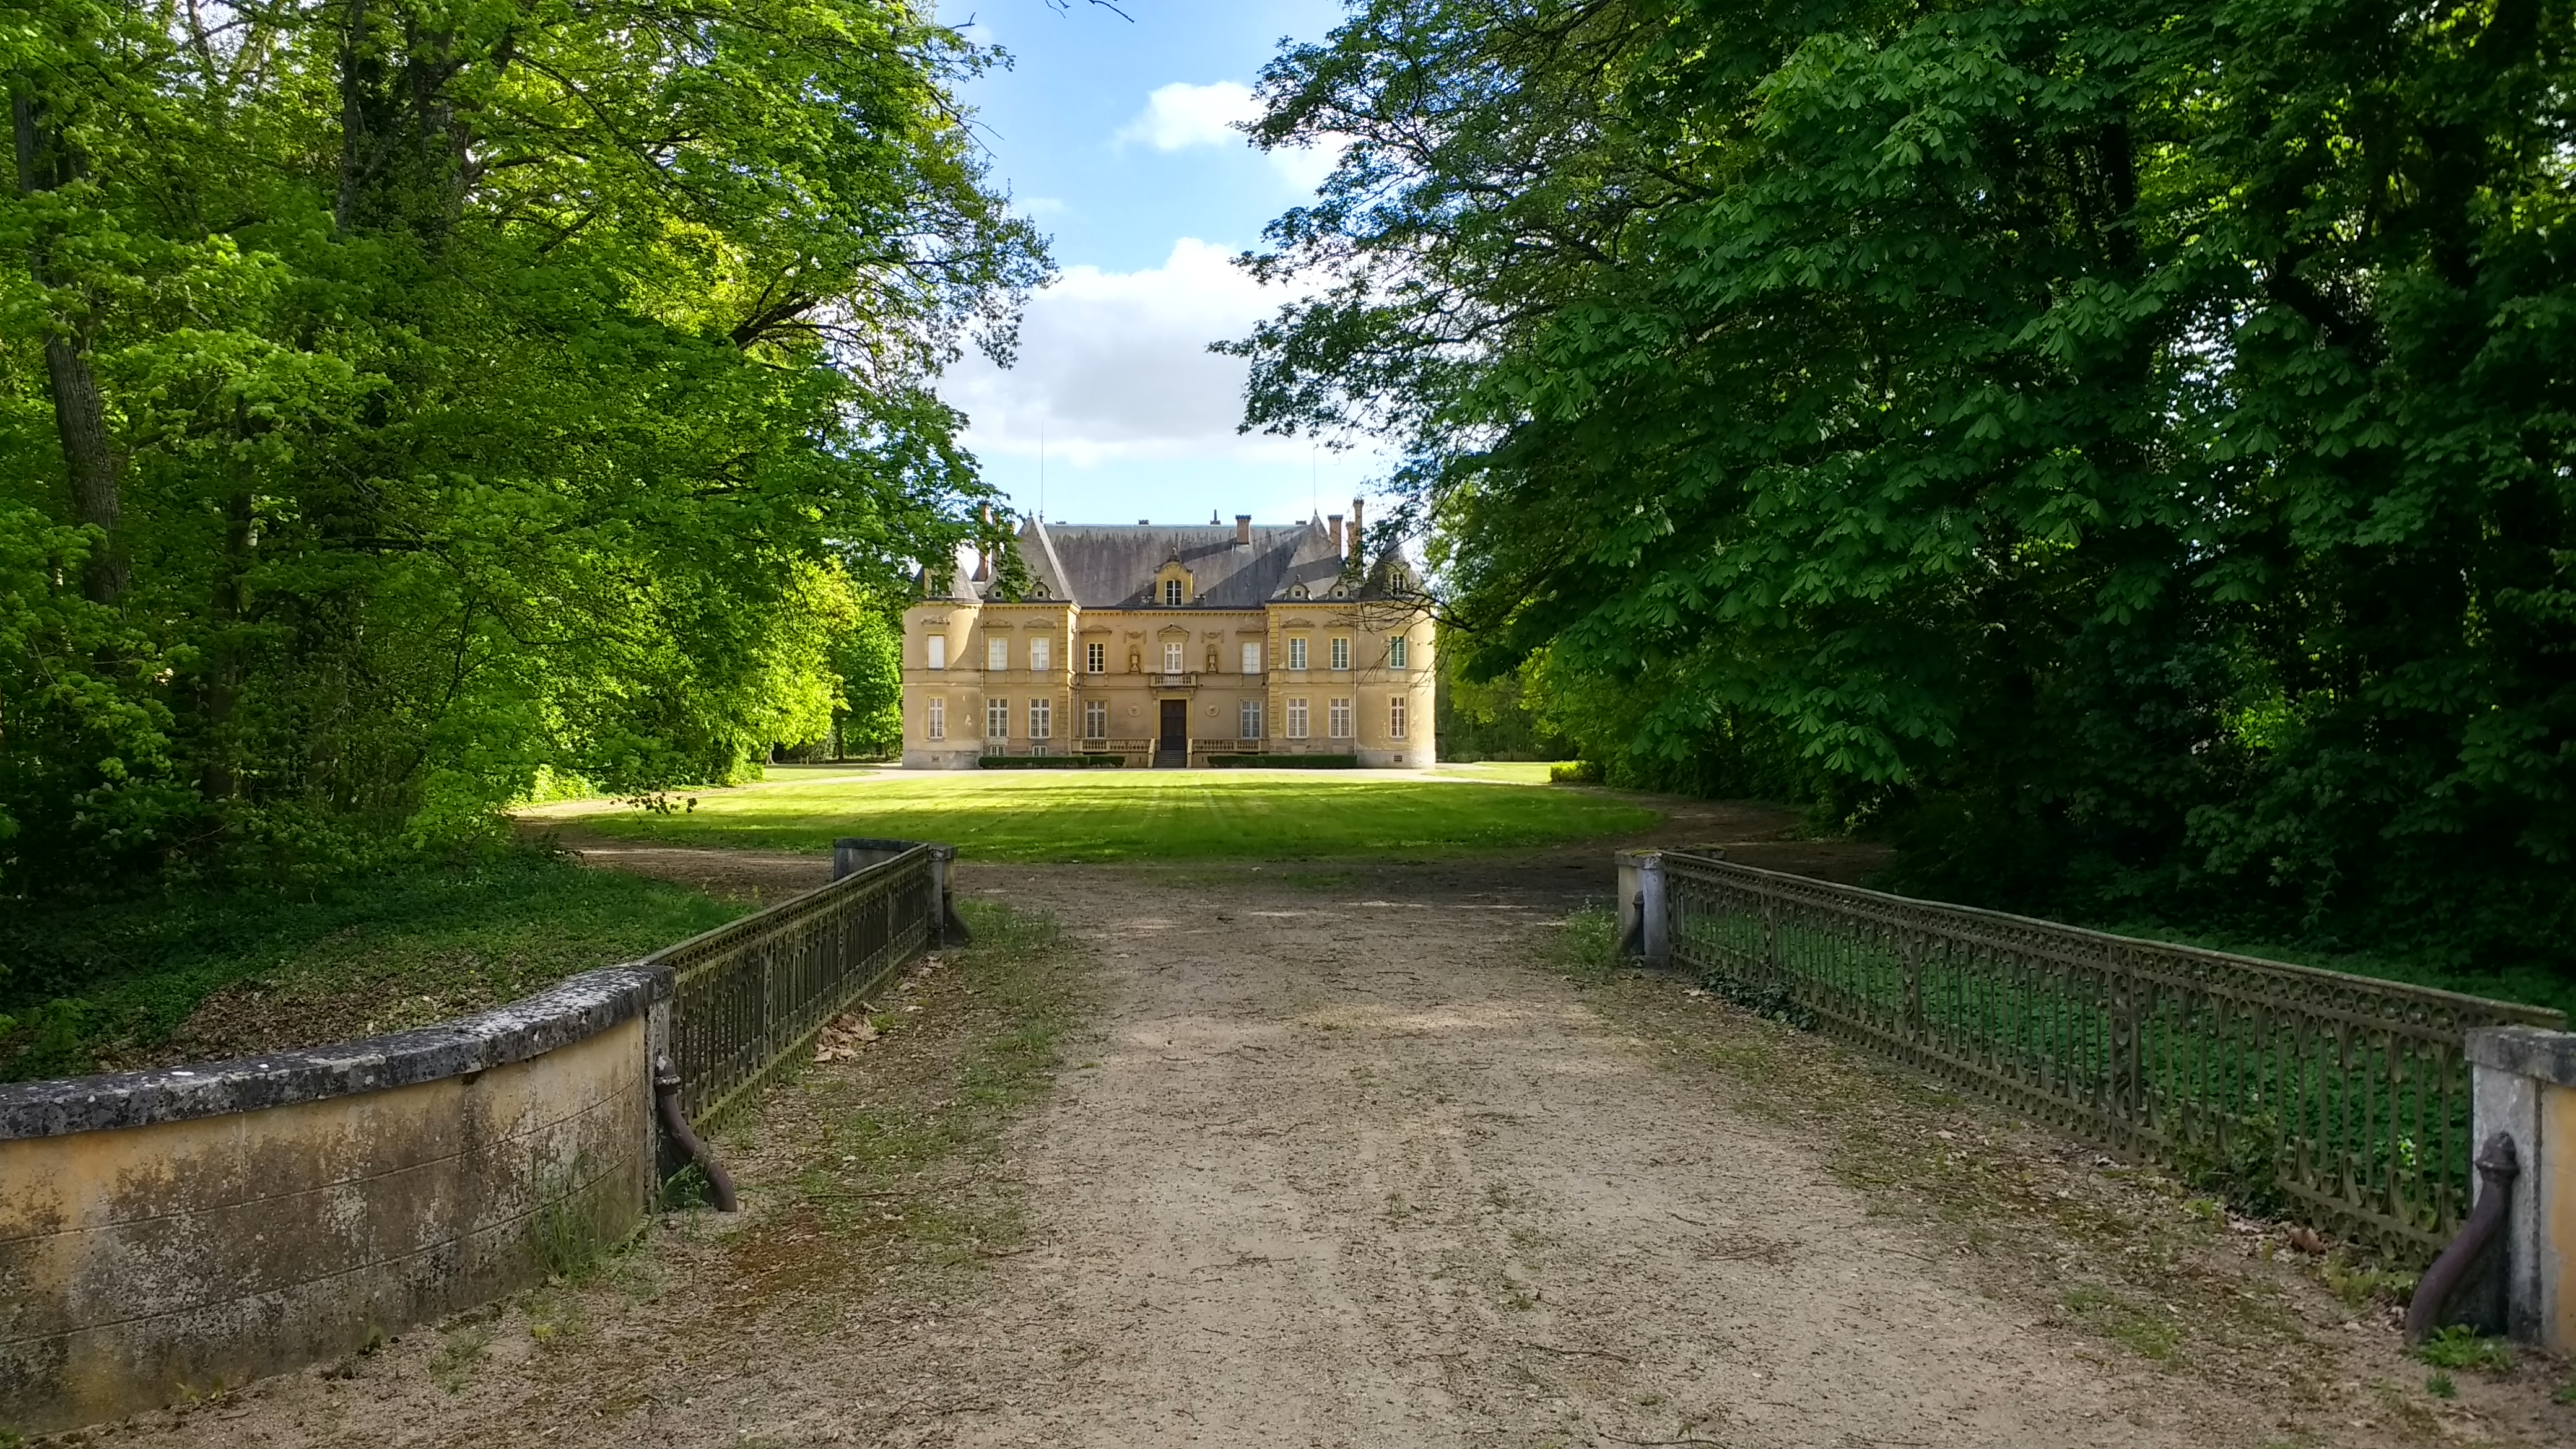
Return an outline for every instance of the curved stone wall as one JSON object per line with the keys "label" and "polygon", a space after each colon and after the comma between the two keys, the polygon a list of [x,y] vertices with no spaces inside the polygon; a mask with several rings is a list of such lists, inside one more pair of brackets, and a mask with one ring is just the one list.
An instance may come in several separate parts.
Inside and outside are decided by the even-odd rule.
{"label": "curved stone wall", "polygon": [[413,1032],[229,1063],[0,1087],[0,1425],[32,1433],[87,1424],[356,1351],[375,1338],[537,1282],[569,1256],[624,1236],[647,1210],[656,1175],[647,1021],[671,989],[667,970],[621,966],[588,974],[500,1010]]}

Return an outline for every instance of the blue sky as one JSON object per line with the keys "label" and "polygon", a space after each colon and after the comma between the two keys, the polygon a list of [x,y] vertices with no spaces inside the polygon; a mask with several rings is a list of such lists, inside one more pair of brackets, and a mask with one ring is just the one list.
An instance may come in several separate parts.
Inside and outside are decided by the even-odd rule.
{"label": "blue sky", "polygon": [[1032,302],[1016,367],[1002,372],[975,355],[954,369],[941,392],[971,417],[967,438],[989,478],[1025,512],[1039,508],[1042,440],[1045,515],[1073,522],[1193,522],[1250,511],[1263,523],[1305,518],[1313,502],[1337,512],[1385,462],[1366,450],[1335,455],[1302,441],[1237,436],[1244,364],[1205,352],[1209,341],[1241,335],[1286,297],[1257,289],[1230,263],[1274,216],[1308,196],[1330,159],[1317,153],[1263,157],[1225,124],[1251,112],[1249,89],[1282,36],[1319,39],[1342,13],[1335,0],[1119,0],[1129,20],[1079,0],[1061,12],[1038,0],[942,0],[941,17],[1013,56],[1014,64],[966,86],[998,182],[1049,234],[1062,279]]}

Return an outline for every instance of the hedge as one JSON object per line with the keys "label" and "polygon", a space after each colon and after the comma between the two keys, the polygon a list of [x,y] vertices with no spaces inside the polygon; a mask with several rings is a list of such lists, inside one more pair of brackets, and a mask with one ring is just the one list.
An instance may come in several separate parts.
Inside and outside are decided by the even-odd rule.
{"label": "hedge", "polygon": [[1209,766],[1218,767],[1307,768],[1319,769],[1338,768],[1357,768],[1360,762],[1355,754],[1213,754],[1208,757]]}
{"label": "hedge", "polygon": [[1075,769],[1120,767],[1124,762],[1122,756],[1115,754],[1079,754],[1056,756],[983,756],[980,761],[981,767],[987,769]]}

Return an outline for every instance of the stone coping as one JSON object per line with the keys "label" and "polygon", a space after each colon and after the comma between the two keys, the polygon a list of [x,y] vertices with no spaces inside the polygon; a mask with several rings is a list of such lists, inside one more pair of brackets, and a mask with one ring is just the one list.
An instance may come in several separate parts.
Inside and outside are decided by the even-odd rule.
{"label": "stone coping", "polygon": [[2465,1054],[2476,1065],[2529,1077],[2555,1085],[2576,1087],[2576,1034],[2525,1026],[2508,1026],[2472,1030],[2467,1034]]}
{"label": "stone coping", "polygon": [[578,974],[545,991],[483,1013],[408,1031],[219,1063],[0,1085],[0,1140],[17,1140],[154,1124],[270,1108],[440,1080],[528,1059],[589,1037],[641,1014],[671,993],[672,972],[663,966],[622,965]]}

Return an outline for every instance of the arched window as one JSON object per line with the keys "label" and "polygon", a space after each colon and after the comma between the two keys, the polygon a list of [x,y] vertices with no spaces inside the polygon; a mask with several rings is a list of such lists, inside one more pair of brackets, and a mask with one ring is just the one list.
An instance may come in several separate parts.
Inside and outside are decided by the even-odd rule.
{"label": "arched window", "polygon": [[1164,602],[1167,606],[1180,606],[1183,601],[1183,582],[1177,578],[1166,579],[1163,586]]}

